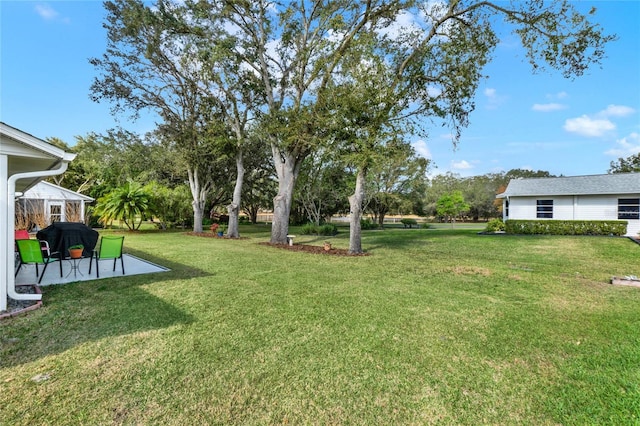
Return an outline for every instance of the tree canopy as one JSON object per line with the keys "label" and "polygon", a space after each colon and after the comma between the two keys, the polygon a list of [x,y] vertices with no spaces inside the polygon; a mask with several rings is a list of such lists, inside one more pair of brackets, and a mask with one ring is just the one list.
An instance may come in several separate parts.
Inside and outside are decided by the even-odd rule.
{"label": "tree canopy", "polygon": [[440,197],[437,202],[436,209],[437,214],[446,220],[451,222],[452,226],[454,225],[456,218],[469,210],[469,206],[465,201],[461,191],[455,191],[449,194],[446,194]]}
{"label": "tree canopy", "polygon": [[640,172],[640,153],[633,155],[626,158],[618,158],[618,160],[610,162],[610,167],[607,173],[619,173]]}
{"label": "tree canopy", "polygon": [[455,145],[475,106],[473,100],[486,64],[506,30],[518,36],[535,73],[550,67],[568,77],[581,76],[589,66],[601,62],[606,44],[616,37],[605,34],[593,18],[595,8],[583,15],[570,0],[483,1],[463,0],[440,2],[404,0],[340,1],[303,0],[281,3],[266,0],[186,1],[158,0],[151,5],[140,0],[115,0],[106,2],[109,45],[104,56],[91,61],[102,74],[93,85],[94,99],[115,102],[115,112],[124,107],[136,113],[145,108],[154,109],[163,120],[160,129],[185,159],[194,202],[194,231],[202,213],[204,199],[212,184],[208,164],[231,139],[235,140],[237,176],[233,200],[228,208],[239,209],[237,195],[245,171],[242,156],[248,121],[252,121],[263,143],[269,146],[278,186],[273,205],[272,243],[285,243],[296,184],[305,159],[325,147],[337,148],[356,171],[356,185],[350,208],[357,215],[363,207],[366,178],[390,144],[408,134],[427,135],[433,125],[449,126]]}

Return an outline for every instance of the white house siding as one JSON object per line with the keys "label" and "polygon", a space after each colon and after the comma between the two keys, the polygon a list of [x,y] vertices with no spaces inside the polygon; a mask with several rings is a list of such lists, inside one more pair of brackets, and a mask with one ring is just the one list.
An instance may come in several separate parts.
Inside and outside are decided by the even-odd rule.
{"label": "white house siding", "polygon": [[618,196],[582,196],[576,196],[577,203],[576,220],[618,220]]}
{"label": "white house siding", "polygon": [[[554,201],[553,210],[553,220],[618,220],[618,198],[640,198],[640,194],[626,194],[624,195],[590,196],[586,195],[578,196],[548,196],[526,197],[510,197],[509,202],[509,216],[504,219],[525,220],[534,220],[538,219],[536,214],[537,208],[537,200],[546,200],[551,199]],[[637,236],[640,231],[640,220],[628,220],[627,231],[626,236]]]}
{"label": "white house siding", "polygon": [[42,180],[37,184],[25,192],[18,202],[22,207],[21,210],[24,212],[34,211],[38,208],[41,215],[46,219],[46,223],[39,224],[44,227],[54,221],[84,221],[85,209],[85,204],[94,200],[92,198]]}
{"label": "white house siding", "polygon": [[553,199],[553,220],[573,220],[577,218],[575,218],[574,197],[570,196],[557,196],[553,197],[536,197],[534,200],[534,205],[536,204],[535,200],[542,199]]}
{"label": "white house siding", "polygon": [[[627,231],[628,232],[624,235],[637,237],[640,233],[640,219],[638,220],[628,220]],[[616,214],[617,219],[617,208],[618,198],[640,198],[640,193],[634,194],[628,195],[626,194],[622,196],[618,196],[615,198],[616,208],[615,206]]]}
{"label": "white house siding", "polygon": [[627,231],[627,236],[632,236],[636,237],[640,235],[640,220],[628,220]]}
{"label": "white house siding", "polygon": [[526,197],[514,197],[509,200],[509,215],[507,219],[532,220],[536,219],[536,198]]}

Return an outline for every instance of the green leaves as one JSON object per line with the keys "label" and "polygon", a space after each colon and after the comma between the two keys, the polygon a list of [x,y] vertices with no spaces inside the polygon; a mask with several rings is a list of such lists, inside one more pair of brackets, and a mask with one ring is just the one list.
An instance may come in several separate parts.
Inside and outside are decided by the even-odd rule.
{"label": "green leaves", "polygon": [[116,220],[122,220],[129,230],[136,230],[140,227],[142,220],[152,213],[152,203],[151,205],[152,194],[140,184],[132,181],[130,181],[121,187],[115,189],[103,197],[99,199],[96,208],[96,212],[100,217],[100,221],[105,224]]}
{"label": "green leaves", "polygon": [[452,191],[454,192],[442,196],[437,202],[436,209],[438,216],[449,217],[452,221],[456,217],[469,210],[469,205],[465,201],[461,191]]}
{"label": "green leaves", "polygon": [[619,173],[640,172],[640,153],[633,155],[626,158],[619,157],[617,161],[611,161],[610,166],[609,173]]}

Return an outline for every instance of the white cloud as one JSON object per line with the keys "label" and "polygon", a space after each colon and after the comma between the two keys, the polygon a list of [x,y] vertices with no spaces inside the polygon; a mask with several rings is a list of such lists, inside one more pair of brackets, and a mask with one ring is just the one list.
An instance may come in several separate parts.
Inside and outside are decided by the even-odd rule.
{"label": "white cloud", "polygon": [[432,159],[432,156],[427,144],[424,140],[419,140],[413,143],[412,144],[412,145],[418,155],[427,159]]}
{"label": "white cloud", "polygon": [[616,141],[616,148],[611,149],[605,152],[605,154],[618,158],[623,157],[623,158],[631,156],[640,153],[640,134],[634,132],[627,136],[623,138]]}
{"label": "white cloud", "polygon": [[623,117],[628,116],[634,113],[635,109],[626,106],[616,105],[608,105],[606,109],[598,113],[599,116],[604,117]]}
{"label": "white cloud", "polygon": [[597,137],[605,135],[608,132],[616,129],[616,125],[607,119],[596,119],[589,117],[585,114],[580,117],[565,120],[564,129],[569,132],[578,134],[589,137]]}
{"label": "white cloud", "polygon": [[439,87],[433,86],[429,86],[428,85],[427,90],[428,95],[435,98],[441,95],[442,91]]}
{"label": "white cloud", "polygon": [[566,105],[561,104],[557,103],[548,103],[546,104],[535,104],[532,106],[532,110],[540,112],[549,112],[561,110],[566,108]]}
{"label": "white cloud", "polygon": [[496,89],[492,88],[487,88],[483,92],[487,99],[488,103],[487,108],[491,109],[495,109],[507,98],[498,94]]}
{"label": "white cloud", "polygon": [[35,6],[35,10],[43,19],[48,20],[52,20],[56,19],[59,15],[59,13],[50,6],[46,4],[38,4]]}
{"label": "white cloud", "polygon": [[456,162],[452,162],[451,167],[452,169],[457,170],[468,170],[473,168],[474,166],[465,160],[461,160],[463,161]]}
{"label": "white cloud", "polygon": [[567,98],[569,96],[567,92],[562,91],[554,94],[547,94],[546,97],[547,99],[554,100],[559,100]]}
{"label": "white cloud", "polygon": [[[408,31],[420,31],[420,25],[418,21],[418,16],[412,14],[406,11],[404,11],[395,15],[395,19],[387,26],[376,30],[380,35],[388,37],[391,40],[397,40],[401,39],[401,35],[405,34]],[[407,47],[411,47],[408,44]]]}
{"label": "white cloud", "polygon": [[71,22],[68,17],[61,17],[59,13],[49,5],[44,3],[36,4],[34,8],[37,14],[43,19],[49,21],[54,21],[61,22],[67,24]]}

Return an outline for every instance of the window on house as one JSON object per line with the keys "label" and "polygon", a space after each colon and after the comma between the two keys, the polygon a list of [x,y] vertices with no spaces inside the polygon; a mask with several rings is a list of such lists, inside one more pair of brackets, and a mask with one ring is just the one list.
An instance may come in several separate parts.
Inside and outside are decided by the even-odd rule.
{"label": "window on house", "polygon": [[553,200],[537,200],[537,218],[542,218],[553,219]]}
{"label": "window on house", "polygon": [[506,199],[505,202],[505,217],[509,218],[509,199]]}
{"label": "window on house", "polygon": [[50,207],[49,217],[50,223],[59,222],[62,220],[62,206],[59,204],[51,204]]}
{"label": "window on house", "polygon": [[640,219],[640,198],[628,198],[626,199],[622,198],[618,200],[618,219],[625,220]]}

